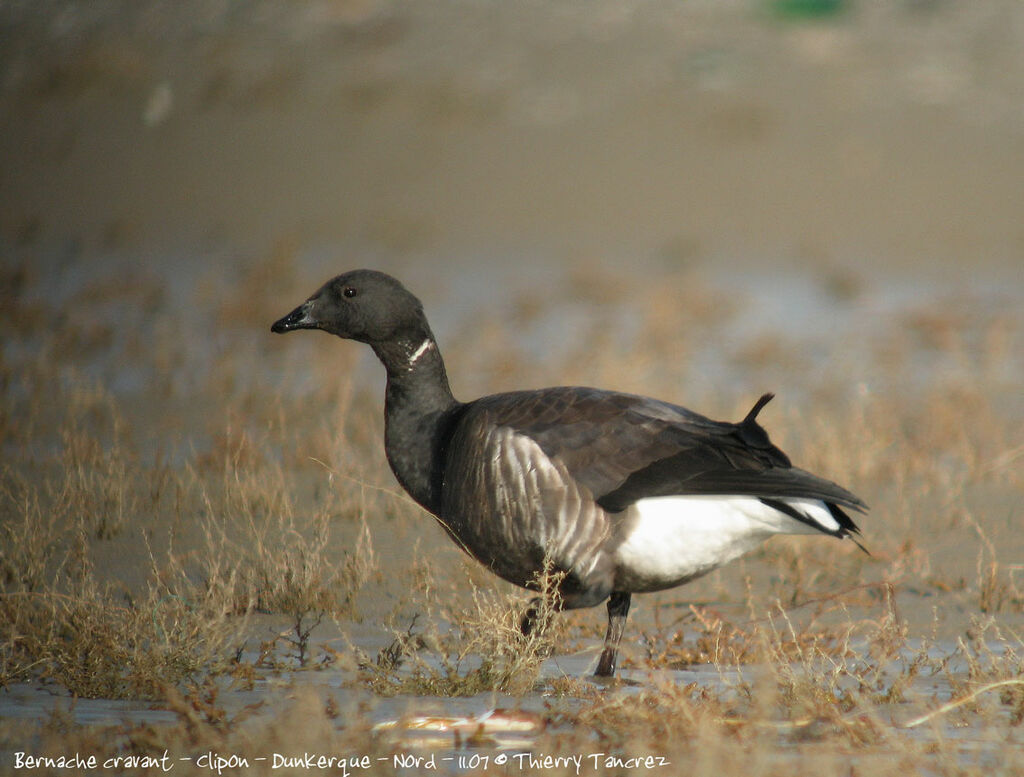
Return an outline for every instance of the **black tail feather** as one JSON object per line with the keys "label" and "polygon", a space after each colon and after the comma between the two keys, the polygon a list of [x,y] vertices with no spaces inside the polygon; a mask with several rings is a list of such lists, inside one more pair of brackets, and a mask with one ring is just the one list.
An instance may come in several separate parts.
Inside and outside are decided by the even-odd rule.
{"label": "black tail feather", "polygon": [[872,555],[863,544],[859,541],[855,535],[860,535],[861,531],[853,520],[839,505],[829,502],[825,503],[832,515],[837,521],[844,532],[843,537],[847,537],[856,544],[859,549],[869,556]]}
{"label": "black tail feather", "polygon": [[862,551],[869,556],[871,555],[864,545],[855,536],[861,533],[859,528],[848,514],[838,505],[832,502],[823,502],[839,525],[839,529],[830,531],[788,503],[782,500],[761,497],[760,502],[804,524],[841,539],[848,538]]}
{"label": "black tail feather", "polygon": [[774,398],[774,393],[769,392],[762,395],[755,404],[741,423],[744,425],[754,423],[756,422],[756,418],[762,408]]}

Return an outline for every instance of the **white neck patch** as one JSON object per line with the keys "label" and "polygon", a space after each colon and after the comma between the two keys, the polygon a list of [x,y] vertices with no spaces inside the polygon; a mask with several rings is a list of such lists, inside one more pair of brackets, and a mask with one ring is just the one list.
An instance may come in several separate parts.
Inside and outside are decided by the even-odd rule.
{"label": "white neck patch", "polygon": [[414,367],[416,363],[422,355],[435,346],[434,342],[431,339],[427,338],[417,348],[410,357],[408,364],[410,369]]}

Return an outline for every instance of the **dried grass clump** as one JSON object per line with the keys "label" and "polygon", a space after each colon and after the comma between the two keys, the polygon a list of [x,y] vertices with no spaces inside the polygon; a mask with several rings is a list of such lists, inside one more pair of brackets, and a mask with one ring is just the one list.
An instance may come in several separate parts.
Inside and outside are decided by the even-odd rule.
{"label": "dried grass clump", "polygon": [[132,594],[119,586],[101,582],[89,553],[88,543],[95,540],[89,515],[81,512],[79,520],[68,523],[66,514],[54,509],[54,503],[61,504],[66,493],[55,488],[34,489],[8,472],[0,503],[7,520],[0,527],[0,645],[0,685],[34,677],[58,683],[75,695],[90,697],[160,697],[165,688],[208,670],[230,637],[215,602],[187,598],[156,585]]}
{"label": "dried grass clump", "polygon": [[233,635],[216,613],[195,609],[183,600],[162,596],[155,592],[142,601],[121,604],[113,593],[99,589],[92,580],[74,594],[44,593],[2,597],[8,647],[5,652],[0,683],[33,677],[57,683],[75,696],[90,698],[162,698],[176,685],[224,668]]}
{"label": "dried grass clump", "polygon": [[203,544],[196,554],[200,560],[198,572],[207,591],[217,591],[234,612],[279,612],[291,615],[313,613],[354,616],[357,594],[377,565],[363,506],[354,517],[359,530],[346,547],[339,547],[334,526],[340,510],[335,491],[328,491],[309,515],[293,497],[300,487],[281,467],[263,455],[250,454],[251,462],[240,452],[254,447],[248,443],[228,452],[219,465],[192,472],[190,480],[196,496],[196,511],[200,516]]}
{"label": "dried grass clump", "polygon": [[[526,611],[520,593],[501,593],[472,586],[468,604],[459,607],[457,596],[445,597],[451,604],[437,605],[432,580],[421,586],[423,599],[415,604],[423,608],[428,625],[424,633],[414,633],[419,613],[404,631],[396,631],[396,638],[372,660],[365,656],[360,660],[361,681],[379,695],[405,694],[439,696],[468,696],[490,691],[516,695],[526,694],[537,687],[543,662],[553,651],[552,627],[560,607],[558,589],[563,575],[547,569],[537,575],[534,587],[538,595],[529,605],[534,625],[529,634],[523,635],[521,624]],[[446,633],[440,630],[440,623],[450,624]]]}
{"label": "dried grass clump", "polygon": [[[1024,718],[1024,686],[1020,636],[1002,631],[991,620],[979,621],[954,646],[924,638],[915,647],[889,589],[882,614],[875,620],[852,621],[842,634],[801,623],[796,613],[777,605],[768,617],[748,624],[725,624],[704,614],[697,621],[698,633],[704,637],[743,634],[741,641],[756,646],[735,664],[727,660],[717,665],[720,682],[687,682],[674,672],[665,671],[661,655],[646,668],[642,683],[619,681],[609,686],[578,690],[573,697],[552,700],[548,728],[536,748],[543,752],[599,752],[617,759],[657,755],[676,765],[684,762],[689,774],[714,774],[748,767],[765,774],[786,774],[812,767],[816,774],[848,774],[852,764],[857,773],[879,775],[935,769],[940,773],[985,774],[990,765],[972,766],[978,743],[993,737],[1011,737]],[[950,696],[935,695],[934,687],[949,687]],[[901,767],[889,771],[886,759],[896,758]],[[1000,774],[1015,773],[1007,764]]]}
{"label": "dried grass clump", "polygon": [[[305,491],[250,431],[226,432],[216,454],[205,452],[187,456],[158,452],[149,466],[137,452],[136,435],[113,397],[95,383],[63,377],[58,367],[41,365],[18,381],[3,381],[5,405],[28,412],[8,434],[35,429],[33,444],[21,446],[0,471],[0,685],[33,679],[57,683],[78,697],[165,698],[174,688],[231,669],[242,648],[248,613],[283,613],[296,624],[295,646],[304,665],[312,631],[325,614],[354,616],[356,595],[377,567],[364,516],[373,504],[328,495],[314,507],[297,503],[292,494]],[[25,402],[37,386],[61,410],[55,419],[44,403]],[[352,531],[349,546],[339,549],[338,522]]]}
{"label": "dried grass clump", "polygon": [[[90,543],[111,540],[108,533],[94,531],[99,500],[70,498],[79,489],[92,495],[97,481],[73,478],[82,472],[79,458],[63,454],[62,465],[35,487],[23,476],[6,469],[0,501],[5,520],[0,526],[0,679],[0,685],[33,677],[58,683],[76,696],[160,698],[167,687],[215,669],[231,635],[218,603],[198,595],[190,586],[179,583],[172,587],[154,583],[134,592],[110,580],[103,582],[90,552]],[[125,462],[110,451],[102,455],[121,473]],[[141,566],[147,565],[145,552],[138,558]]]}

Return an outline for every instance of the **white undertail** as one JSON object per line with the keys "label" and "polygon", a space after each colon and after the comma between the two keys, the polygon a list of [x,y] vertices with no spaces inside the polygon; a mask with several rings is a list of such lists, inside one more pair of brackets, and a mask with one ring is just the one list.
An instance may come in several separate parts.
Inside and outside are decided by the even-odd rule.
{"label": "white undertail", "polygon": [[752,550],[774,534],[812,534],[820,531],[831,534],[841,528],[822,500],[791,498],[779,499],[814,523],[804,523],[770,506],[753,496],[671,496],[640,499],[629,509],[628,524],[630,530],[615,553],[621,583],[628,583],[634,591],[665,589],[704,574]]}

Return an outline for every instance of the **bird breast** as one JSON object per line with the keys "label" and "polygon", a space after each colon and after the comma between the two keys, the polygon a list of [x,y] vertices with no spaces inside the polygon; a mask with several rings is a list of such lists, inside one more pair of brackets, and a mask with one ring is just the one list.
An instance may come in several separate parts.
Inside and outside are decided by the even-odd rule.
{"label": "bird breast", "polygon": [[608,516],[595,502],[592,495],[569,474],[562,463],[547,456],[531,438],[506,427],[472,425],[456,432],[449,448],[440,520],[462,547],[506,580],[526,587],[548,563],[554,570],[568,573],[566,591],[592,591],[599,601],[610,592],[612,570],[606,545],[611,535]]}

